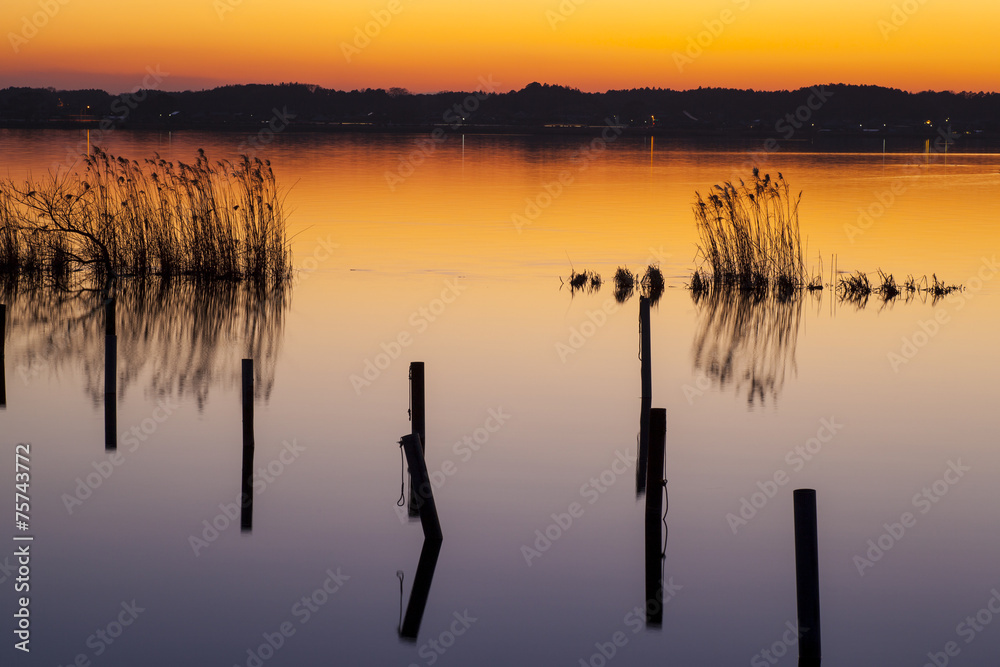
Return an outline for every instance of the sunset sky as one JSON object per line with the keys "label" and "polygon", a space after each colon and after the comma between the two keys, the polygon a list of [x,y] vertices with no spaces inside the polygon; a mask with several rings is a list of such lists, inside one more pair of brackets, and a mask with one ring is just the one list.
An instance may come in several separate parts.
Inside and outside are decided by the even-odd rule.
{"label": "sunset sky", "polygon": [[148,67],[169,74],[159,86],[168,90],[200,89],[230,83],[304,82],[340,89],[400,86],[415,92],[476,89],[491,76],[499,91],[518,89],[533,81],[578,87],[586,91],[652,86],[679,89],[713,86],[765,89],[792,89],[813,84],[838,82],[889,86],[910,90],[1000,90],[1000,56],[996,32],[1000,24],[1000,4],[993,0],[813,0],[720,0],[685,4],[646,0],[513,0],[488,4],[458,0],[286,0],[279,2],[260,0],[4,0],[0,9],[5,44],[0,49],[0,86],[53,86],[57,88],[103,88],[116,93],[142,86]]}

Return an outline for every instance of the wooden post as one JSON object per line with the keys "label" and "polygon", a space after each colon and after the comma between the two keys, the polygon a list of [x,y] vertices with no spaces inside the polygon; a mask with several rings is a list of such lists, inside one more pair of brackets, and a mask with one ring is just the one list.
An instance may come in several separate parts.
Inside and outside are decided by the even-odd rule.
{"label": "wooden post", "polygon": [[105,416],[105,444],[106,450],[115,450],[117,446],[117,438],[116,434],[117,426],[116,404],[117,382],[117,345],[115,303],[114,298],[109,298],[105,303],[105,387],[104,394]]}
{"label": "wooden post", "polygon": [[115,299],[112,297],[105,302],[105,315],[106,335],[112,336],[116,335],[116,312]]}
{"label": "wooden post", "polygon": [[418,435],[409,434],[402,437],[400,443],[404,450],[411,477],[412,488],[416,490],[417,500],[417,507],[423,530],[426,539],[442,540],[442,535],[431,484],[428,475]]}
{"label": "wooden post", "polygon": [[117,449],[117,407],[115,395],[105,394],[104,398],[105,416],[105,448],[109,451]]}
{"label": "wooden post", "polygon": [[666,409],[656,408],[648,411],[648,441],[646,471],[645,538],[645,598],[646,622],[648,627],[658,628],[662,626],[663,607],[662,556],[661,546],[663,525],[662,520],[663,499],[665,486],[664,471],[666,422]]}
{"label": "wooden post", "polygon": [[5,365],[4,367],[5,352],[6,312],[6,304],[0,304],[0,408],[6,408]]}
{"label": "wooden post", "polygon": [[254,375],[252,359],[243,359],[241,365],[243,446],[242,448],[241,487],[241,532],[248,532],[252,530],[253,494],[252,486],[255,443],[254,436]]}
{"label": "wooden post", "polygon": [[117,346],[115,304],[114,298],[110,298],[105,303],[105,327],[106,331],[105,358],[105,392],[106,401],[108,396],[115,397],[117,390]]}
{"label": "wooden post", "polygon": [[[425,418],[424,367],[424,362],[411,362],[409,366],[410,396],[410,406],[411,434],[419,436],[421,458],[424,458],[426,445]],[[408,507],[408,513],[410,517],[418,516],[419,501],[415,490],[416,486],[411,473],[410,496]]]}
{"label": "wooden post", "polygon": [[651,351],[650,328],[650,301],[648,297],[641,296],[639,302],[639,310],[641,345],[640,349],[641,367],[642,397],[647,398],[651,398]]}
{"label": "wooden post", "polygon": [[654,517],[659,520],[662,515],[663,503],[663,490],[665,485],[664,474],[666,419],[666,408],[656,408],[650,410],[650,436],[649,441],[646,483],[646,502],[645,509],[647,518]]}
{"label": "wooden post", "polygon": [[252,484],[253,480],[254,448],[251,437],[251,445],[242,447],[241,487],[240,518],[241,532],[248,532],[252,531],[253,502],[253,493]]}
{"label": "wooden post", "polygon": [[399,633],[400,637],[412,641],[416,641],[429,594],[438,558],[442,544],[441,540],[427,538],[424,542],[420,556],[409,600]]}
{"label": "wooden post", "polygon": [[813,661],[817,664],[821,657],[821,633],[820,618],[816,492],[812,489],[797,489],[793,491],[794,509],[797,609],[800,660]]}
{"label": "wooden post", "polygon": [[636,473],[636,492],[637,498],[642,496],[646,489],[647,466],[649,446],[649,433],[651,402],[651,398],[647,397],[641,398],[639,438],[638,449]]}
{"label": "wooden post", "polygon": [[647,626],[658,628],[662,626],[663,608],[663,555],[661,549],[663,524],[660,516],[646,514],[645,526],[645,602],[646,622]]}

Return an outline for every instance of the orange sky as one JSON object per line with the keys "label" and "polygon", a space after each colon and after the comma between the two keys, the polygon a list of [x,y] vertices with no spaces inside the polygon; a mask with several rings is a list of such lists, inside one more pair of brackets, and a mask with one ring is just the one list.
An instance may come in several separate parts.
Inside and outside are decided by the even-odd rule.
{"label": "orange sky", "polygon": [[995,33],[1000,23],[1000,4],[993,0],[810,0],[716,0],[678,7],[660,0],[515,0],[487,4],[458,0],[285,0],[281,2],[255,0],[5,0],[0,8],[5,44],[0,47],[0,86],[25,85],[65,88],[102,87],[118,93],[141,86],[147,66],[170,74],[159,87],[172,90],[195,89],[230,83],[299,81],[340,89],[401,86],[416,92],[475,89],[480,77],[492,77],[500,90],[518,89],[535,80],[578,87],[588,91],[647,86],[681,89],[703,86],[780,89],[832,82],[875,84],[911,90],[999,90],[1000,56]]}

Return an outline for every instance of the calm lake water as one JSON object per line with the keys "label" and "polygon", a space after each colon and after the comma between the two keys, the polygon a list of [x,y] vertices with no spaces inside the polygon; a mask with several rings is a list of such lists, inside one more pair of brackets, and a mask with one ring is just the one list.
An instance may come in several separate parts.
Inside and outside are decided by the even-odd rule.
{"label": "calm lake water", "polygon": [[[6,290],[5,409],[0,410],[3,488],[13,495],[15,444],[31,442],[31,659],[13,649],[14,572],[3,569],[4,664],[198,665],[794,665],[796,602],[792,490],[817,489],[824,666],[935,664],[994,665],[1000,650],[1000,469],[997,368],[1000,155],[962,154],[960,138],[946,155],[916,144],[908,154],[763,152],[757,144],[708,149],[666,140],[617,139],[599,151],[587,139],[453,135],[437,145],[422,136],[286,135],[259,149],[285,185],[297,278],[287,291],[125,284],[118,288],[117,454],[106,451],[102,295]],[[810,263],[829,277],[831,253],[842,270],[937,276],[967,289],[947,298],[835,303],[829,289],[787,303],[694,299],[684,285],[695,263],[694,193],[748,174],[754,163],[803,190],[800,219]],[[608,282],[617,266],[641,267],[661,266],[668,286],[652,313],[652,406],[667,409],[663,625],[647,627],[644,502],[637,494],[635,468],[640,408],[638,297],[618,305],[608,284],[596,293],[571,293],[559,283],[573,268],[599,271]],[[400,436],[409,432],[408,362],[426,362],[427,458],[444,537],[439,555],[424,547],[420,525],[397,506],[401,483]],[[85,132],[0,131],[0,176],[17,179],[54,168],[87,143]],[[106,136],[102,148],[124,156],[192,160],[200,147],[213,159],[234,158],[245,135],[135,133]],[[257,368],[252,530],[241,530],[236,502],[242,489],[240,359],[250,356]],[[9,568],[17,543],[9,541],[0,559]],[[419,594],[401,633],[415,583]]]}

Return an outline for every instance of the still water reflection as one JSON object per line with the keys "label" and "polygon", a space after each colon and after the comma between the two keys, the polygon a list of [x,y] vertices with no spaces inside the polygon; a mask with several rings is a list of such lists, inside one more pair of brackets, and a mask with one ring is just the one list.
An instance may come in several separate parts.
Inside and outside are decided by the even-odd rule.
{"label": "still water reflection", "polygon": [[[882,155],[789,153],[769,155],[767,165],[803,189],[802,226],[811,251],[836,252],[842,269],[940,275],[969,289],[957,297],[854,309],[801,298],[785,302],[731,294],[694,300],[684,286],[693,262],[692,193],[742,170],[748,147],[717,149],[622,140],[579,170],[577,141],[485,136],[447,143],[403,185],[389,191],[384,176],[412,146],[413,137],[279,136],[267,152],[289,193],[298,281],[279,294],[244,286],[121,282],[116,286],[119,350],[116,414],[119,436],[151,419],[163,399],[175,402],[170,415],[133,442],[106,453],[103,438],[103,294],[7,287],[6,408],[0,415],[3,443],[32,442],[34,659],[39,664],[172,664],[275,665],[746,664],[782,654],[775,664],[792,664],[798,650],[784,638],[796,618],[792,488],[816,488],[824,665],[923,664],[955,640],[964,665],[991,665],[1000,637],[989,624],[967,644],[955,627],[987,605],[1000,581],[996,442],[997,292],[989,267],[1000,241],[994,218],[1000,160],[991,155]],[[648,520],[649,469],[637,504],[636,400],[641,392],[637,298],[616,304],[612,289],[568,295],[557,288],[573,264],[603,273],[656,262],[667,284],[651,315],[651,398],[637,412],[666,408],[665,473],[669,490],[669,546],[662,514]],[[416,521],[396,506],[401,478],[398,440],[409,431],[408,364],[426,362],[426,459],[446,540],[427,546]],[[226,135],[146,135],[119,133],[107,149],[130,155],[190,156],[198,146],[223,159],[246,138]],[[0,133],[3,165],[13,175],[61,160],[75,133]],[[575,183],[519,234],[510,219],[564,169],[575,169]],[[253,457],[241,446],[240,359],[254,357],[257,374]],[[905,193],[852,243],[845,229],[897,178]],[[239,512],[249,470],[254,477],[252,522]],[[908,341],[915,351],[901,366],[888,362]],[[137,611],[133,624],[115,627],[124,606]],[[4,593],[0,611],[12,618],[14,597]],[[913,501],[945,484],[936,502]]]}

